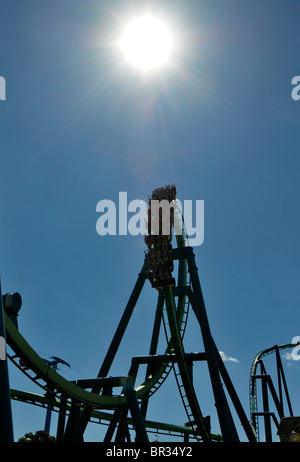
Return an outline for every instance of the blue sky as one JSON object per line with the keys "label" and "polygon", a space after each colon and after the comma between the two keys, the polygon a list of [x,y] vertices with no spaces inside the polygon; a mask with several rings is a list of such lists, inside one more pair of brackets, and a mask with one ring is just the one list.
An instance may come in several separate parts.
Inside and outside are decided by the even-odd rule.
{"label": "blue sky", "polygon": [[[43,357],[57,355],[71,364],[71,370],[65,370],[72,378],[93,377],[98,371],[143,263],[145,245],[141,236],[99,236],[96,231],[96,204],[104,198],[118,202],[119,191],[127,191],[129,200],[146,200],[154,188],[175,182],[180,200],[205,200],[205,237],[203,245],[194,249],[212,333],[218,348],[237,360],[225,363],[248,415],[248,382],[251,360],[258,351],[274,345],[287,343],[300,334],[298,319],[299,299],[299,185],[300,103],[291,98],[291,79],[299,73],[299,3],[293,0],[211,1],[188,0],[137,2],[112,0],[108,2],[75,0],[43,2],[28,0],[1,3],[0,75],[6,80],[6,101],[0,101],[1,200],[0,255],[3,292],[21,292],[23,302],[19,318],[20,332]],[[164,18],[176,39],[176,45],[170,66],[148,79],[126,63],[114,45],[128,19],[139,14],[144,7]],[[156,293],[147,286],[134,314],[124,343],[111,372],[116,375],[127,375],[132,355],[148,354],[150,332],[155,311]],[[149,418],[183,424],[186,420],[174,385],[170,383],[149,409]],[[15,437],[43,428],[45,412],[27,405],[13,403]],[[300,412],[298,391],[299,365],[296,361],[285,361],[296,414]],[[199,329],[192,317],[185,345],[188,351],[200,351],[202,342]],[[39,391],[10,366],[11,387]],[[204,413],[214,413],[213,399],[205,398]],[[93,426],[89,431],[89,440],[97,439],[102,430]],[[202,394],[210,396],[210,386],[200,384]]]}

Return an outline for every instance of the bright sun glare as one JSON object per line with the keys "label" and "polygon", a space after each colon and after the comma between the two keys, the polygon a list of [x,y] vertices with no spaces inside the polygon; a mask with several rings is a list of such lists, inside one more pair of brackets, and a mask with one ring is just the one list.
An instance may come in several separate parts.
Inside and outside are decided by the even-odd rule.
{"label": "bright sun glare", "polygon": [[165,24],[161,21],[149,15],[145,15],[130,22],[125,29],[120,42],[120,46],[126,57],[133,65],[139,68],[143,71],[150,71],[156,69],[168,61],[172,47],[172,38]]}

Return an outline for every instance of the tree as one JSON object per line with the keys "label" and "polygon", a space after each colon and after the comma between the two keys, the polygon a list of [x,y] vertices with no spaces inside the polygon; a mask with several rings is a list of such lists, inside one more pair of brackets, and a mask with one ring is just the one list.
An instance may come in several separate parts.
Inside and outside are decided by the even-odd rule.
{"label": "tree", "polygon": [[34,434],[30,432],[25,434],[23,437],[19,438],[18,442],[56,442],[56,440],[54,436],[50,436],[49,433],[43,430],[39,430],[41,431],[38,431]]}

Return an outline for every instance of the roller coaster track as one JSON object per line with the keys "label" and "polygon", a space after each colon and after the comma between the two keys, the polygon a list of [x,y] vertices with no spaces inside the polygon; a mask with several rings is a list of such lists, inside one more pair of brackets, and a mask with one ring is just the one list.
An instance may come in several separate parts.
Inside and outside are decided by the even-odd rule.
{"label": "roller coaster track", "polygon": [[[124,393],[109,396],[85,390],[75,382],[69,381],[62,376],[47,362],[39,356],[21,334],[8,315],[4,313],[7,343],[14,352],[7,354],[10,360],[30,379],[45,391],[51,393],[53,406],[58,406],[63,396],[69,408],[75,401],[81,407],[90,407],[94,416],[100,409],[115,410],[126,405],[127,399]],[[177,307],[174,301],[173,289],[169,288],[166,292],[166,299],[168,323],[172,330],[167,337],[167,346],[165,354],[176,354],[179,358],[178,366],[180,370],[175,375],[187,415],[192,427],[187,431],[198,439],[211,440],[211,436],[208,432],[204,423],[185,360],[182,342],[185,330],[189,308],[189,304],[184,294],[178,295]],[[163,363],[157,372],[147,377],[143,383],[135,388],[136,397],[140,401],[145,395],[152,396],[163,383],[174,366],[174,363]],[[187,273],[186,262],[183,262],[178,272],[178,286],[187,286]],[[185,247],[185,238],[184,234],[176,236],[177,247]],[[15,392],[11,394],[13,399],[20,399],[20,395],[25,397],[24,392]],[[166,321],[164,317],[164,325],[166,334]],[[37,396],[32,401],[38,401]]]}
{"label": "roller coaster track", "polygon": [[[83,389],[75,383],[67,380],[51,367],[50,364],[40,357],[24,338],[6,313],[4,313],[6,332],[6,339],[7,343],[13,351],[13,354],[8,352],[8,357],[18,369],[46,392],[50,392],[59,400],[61,395],[66,396],[69,407],[72,400],[93,407],[93,409],[116,409],[126,404],[126,398],[123,394],[111,396],[104,396],[89,392]],[[146,393],[153,395],[165,380],[169,372],[172,368],[172,363],[165,363],[155,375],[149,378],[141,385],[136,388],[136,395],[138,399],[142,398]],[[183,298],[178,305],[177,312],[180,318],[187,314],[186,307],[186,302]],[[170,355],[173,351],[172,340],[171,338],[165,353]],[[183,326],[180,333],[184,332]],[[12,398],[16,397],[13,393]]]}
{"label": "roller coaster track", "polygon": [[[31,404],[38,407],[46,408],[50,405],[54,412],[59,412],[61,404],[61,400],[56,398],[51,398],[40,394],[13,389],[11,389],[11,398],[17,401]],[[194,431],[187,426],[183,426],[149,420],[145,420],[145,425],[148,431],[155,434],[159,434],[168,435],[176,437],[182,437],[187,436],[192,439],[195,439]],[[93,410],[90,421],[95,424],[108,425],[112,419],[113,415],[110,413],[99,410]],[[217,442],[223,440],[219,435],[212,435],[213,440]],[[128,422],[131,427],[134,428],[134,424],[132,418],[128,417]],[[71,408],[70,404],[67,402],[67,412],[70,412]]]}
{"label": "roller coaster track", "polygon": [[258,411],[257,398],[257,389],[255,377],[257,372],[257,368],[259,363],[264,357],[269,355],[273,353],[277,350],[279,351],[284,349],[293,348],[300,343],[293,344],[289,344],[277,345],[263,350],[257,353],[254,357],[252,361],[250,369],[249,390],[249,394],[250,410],[251,420],[253,431],[256,437],[257,441],[259,441],[259,427],[257,411]]}
{"label": "roller coaster track", "polygon": [[[45,360],[41,358],[27,342],[18,330],[7,314],[5,312],[6,341],[15,354],[8,354],[9,359],[27,376],[46,391],[50,391],[56,394],[64,393],[71,398],[74,398],[83,403],[96,407],[110,409],[114,409],[125,404],[126,400],[124,395],[108,397],[106,396],[100,396],[84,390],[80,387],[73,383],[68,381],[52,368]],[[154,389],[157,382],[161,376],[167,365],[164,365],[154,376],[150,378],[143,384],[136,388],[138,398]],[[169,344],[165,354],[169,354],[171,348]],[[178,310],[181,309],[179,304]]]}
{"label": "roller coaster track", "polygon": [[[239,441],[238,436],[221,381],[222,378],[249,440],[255,440],[252,430],[211,335],[193,251],[191,247],[185,245],[188,239],[183,219],[181,233],[177,234],[180,211],[173,208],[175,186],[153,190],[152,199],[156,200],[165,195],[171,206],[167,234],[161,231],[152,233],[152,225],[159,223],[159,229],[164,228],[165,222],[162,213],[155,217],[152,207],[148,209],[148,235],[144,238],[148,249],[142,268],[103,362],[96,378],[70,381],[61,376],[51,364],[40,357],[20,333],[8,306],[3,307],[9,311],[4,312],[6,341],[13,353],[7,352],[7,356],[25,375],[45,391],[43,396],[12,390],[10,397],[37,405],[47,405],[59,410],[58,434],[61,441],[82,441],[87,424],[95,418],[99,421],[105,420],[110,422],[104,441],[110,441],[117,428],[116,441],[129,438],[129,423],[134,425],[137,441],[148,441],[146,428],[152,428],[176,431],[200,441]],[[126,329],[146,279],[159,292],[149,355],[142,357],[133,357],[127,377],[109,377],[109,371]],[[165,381],[173,368],[180,395],[189,421],[188,426],[182,427],[170,424],[157,424],[146,420],[148,400],[160,387]],[[194,360],[207,360],[222,436],[217,436],[210,433],[207,420],[202,415],[194,387],[191,366]],[[186,354],[183,345],[190,303],[196,316],[202,336],[205,352]],[[163,355],[156,354],[162,322],[166,341],[166,349]],[[144,381],[136,387],[138,369],[141,363],[148,365]],[[172,229],[174,225],[177,248],[172,248]],[[173,276],[175,262],[178,263],[177,279]],[[122,391],[112,393],[112,388],[122,386]],[[68,413],[69,417],[65,428],[65,417]],[[130,409],[132,420],[126,415]],[[105,414],[104,410],[114,412]]]}
{"label": "roller coaster track", "polygon": [[[193,429],[196,440],[211,441],[211,437],[204,421],[193,386],[188,366],[186,363],[184,349],[182,343],[186,328],[189,310],[189,300],[184,293],[178,296],[178,305],[177,310],[174,298],[174,290],[169,286],[164,290],[166,307],[166,317],[163,311],[163,322],[165,335],[168,345],[168,353],[175,353],[177,361],[167,365],[161,375],[159,380],[155,386],[155,391],[161,386],[173,368],[175,377],[185,411],[189,421],[189,425]],[[188,237],[183,217],[181,212],[175,203],[175,208],[174,219],[182,223],[182,234],[177,237],[177,243],[178,247],[184,247],[186,239],[188,243]],[[187,280],[187,271],[186,260],[179,263],[183,265],[184,271],[178,271],[178,287],[190,286],[190,280]],[[174,229],[179,229],[175,225]],[[185,236],[184,240],[181,236]]]}
{"label": "roller coaster track", "polygon": [[195,434],[199,433],[204,441],[211,441],[211,437],[206,427],[198,402],[192,381],[189,369],[185,359],[185,355],[177,319],[173,292],[170,287],[166,289],[166,302],[169,325],[171,333],[171,337],[174,343],[174,351],[176,355],[179,372],[175,372],[175,376],[185,410],[190,424],[194,430]]}
{"label": "roller coaster track", "polygon": [[[183,341],[186,328],[190,305],[189,299],[184,295],[179,295],[178,298],[178,310],[177,308],[178,323],[180,327],[180,335]],[[182,235],[176,236],[177,247],[180,248],[184,247],[188,241],[188,236],[183,217],[180,210],[176,205],[175,210],[176,215],[175,219],[182,223]],[[162,385],[174,367],[172,363],[168,363],[164,368],[161,376],[156,384],[149,392],[149,396],[153,395]],[[171,354],[173,353],[173,347],[171,338],[167,328],[168,322],[166,312],[166,308],[164,305],[162,313],[162,319],[165,336],[168,346],[166,353]],[[187,279],[187,272],[186,261],[181,262],[181,272],[178,268],[178,286],[182,287],[185,286],[190,286],[190,280]]]}
{"label": "roller coaster track", "polygon": [[[186,328],[190,305],[189,299],[184,295],[178,295],[177,320],[179,326],[180,334],[182,341],[184,336]],[[188,244],[188,235],[181,210],[175,205],[175,212],[176,214],[175,219],[182,223],[182,234],[176,236],[177,247],[181,248]],[[164,365],[164,369],[161,374],[157,382],[149,392],[149,397],[153,395],[161,386],[169,375],[173,369],[176,378],[176,371],[175,373],[174,363],[169,363]],[[166,307],[164,305],[162,316],[163,325],[165,336],[168,346],[166,353],[171,354],[174,352],[171,336],[168,330],[168,323],[166,311]],[[190,286],[190,279],[188,279],[186,260],[180,263],[182,270],[178,269],[178,286],[183,287]],[[179,384],[178,386],[180,391]]]}

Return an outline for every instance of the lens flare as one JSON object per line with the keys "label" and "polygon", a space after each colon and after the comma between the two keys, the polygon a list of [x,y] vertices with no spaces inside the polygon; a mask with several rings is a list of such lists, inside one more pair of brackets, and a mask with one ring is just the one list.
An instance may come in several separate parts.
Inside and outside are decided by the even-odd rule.
{"label": "lens flare", "polygon": [[136,19],[129,23],[125,29],[120,44],[121,48],[129,62],[143,71],[150,71],[159,68],[168,61],[173,47],[172,38],[165,24],[161,21],[149,15],[144,16]]}

